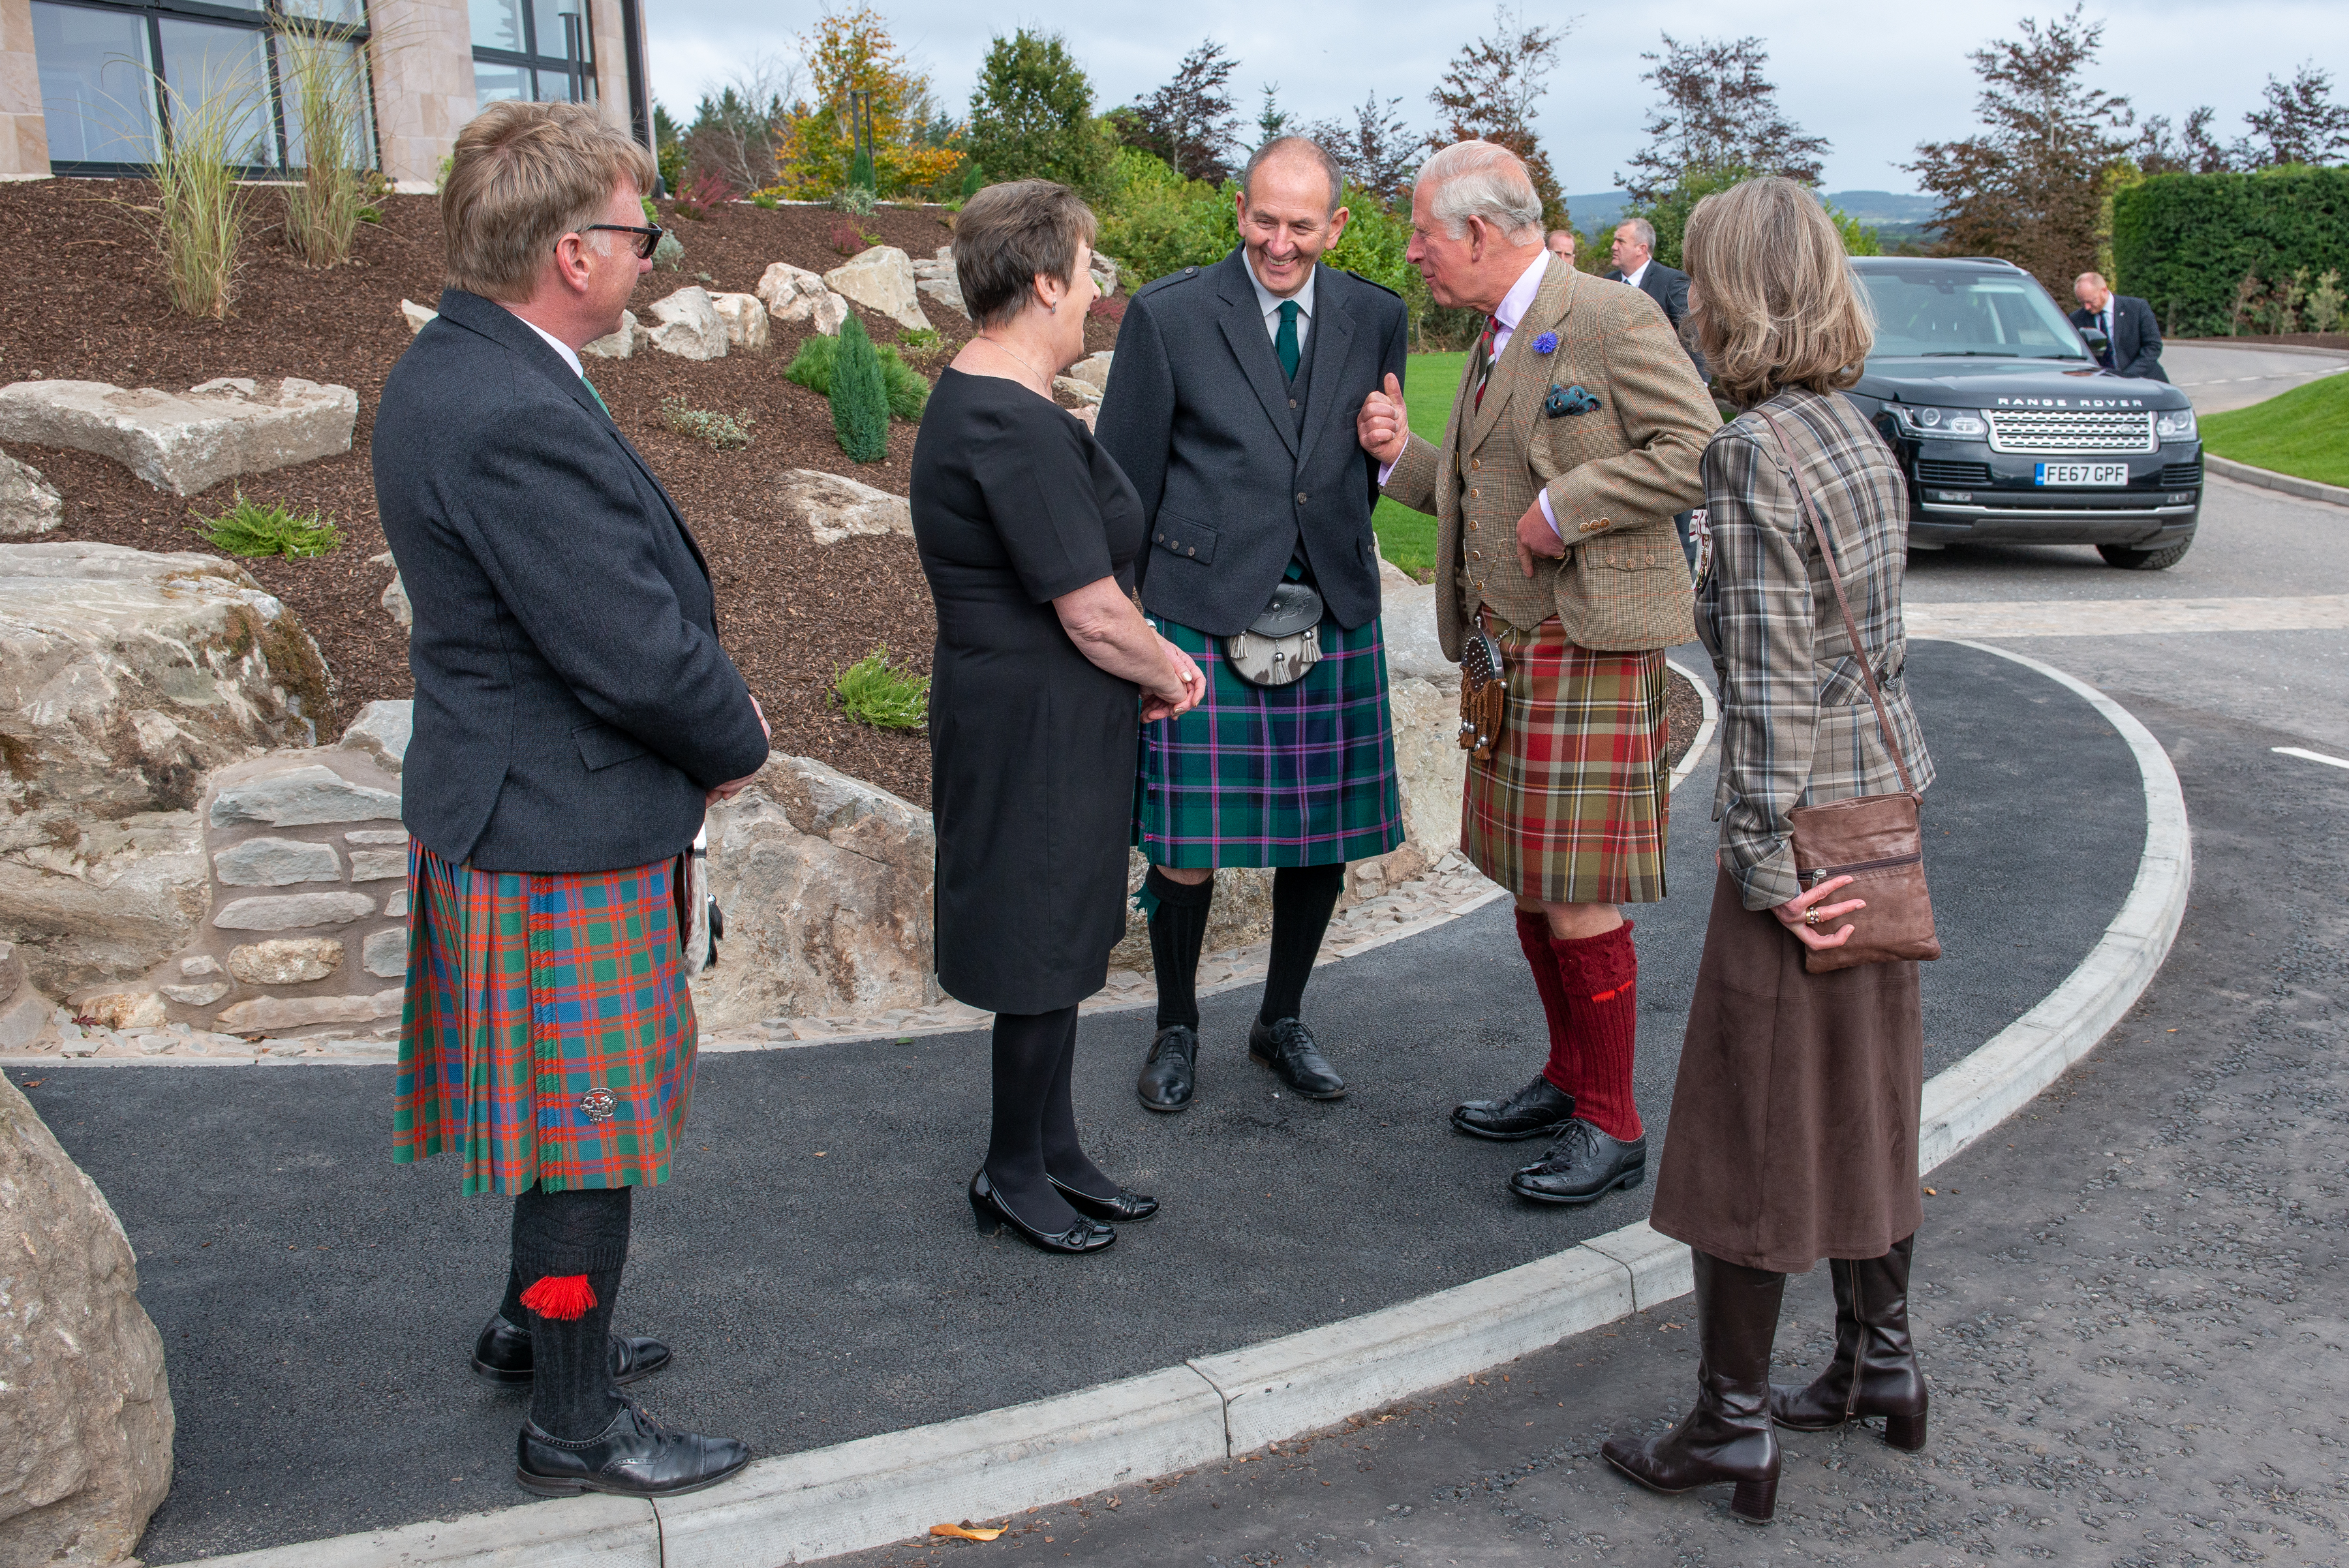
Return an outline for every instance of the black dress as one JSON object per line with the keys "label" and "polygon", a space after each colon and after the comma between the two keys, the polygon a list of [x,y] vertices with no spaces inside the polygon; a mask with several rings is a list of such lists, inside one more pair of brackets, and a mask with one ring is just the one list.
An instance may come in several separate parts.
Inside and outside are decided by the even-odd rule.
{"label": "black dress", "polygon": [[1122,936],[1137,751],[1139,688],[1092,665],[1066,635],[1050,600],[1107,576],[1129,591],[1145,529],[1138,496],[1123,472],[1078,420],[1020,384],[947,369],[941,374],[922,421],[912,463],[911,504],[916,541],[935,603],[938,628],[929,708],[933,809],[938,846],[936,888],[936,970],[944,991],[991,1012],[1037,1013],[1072,1005],[1102,987],[1110,951]]}

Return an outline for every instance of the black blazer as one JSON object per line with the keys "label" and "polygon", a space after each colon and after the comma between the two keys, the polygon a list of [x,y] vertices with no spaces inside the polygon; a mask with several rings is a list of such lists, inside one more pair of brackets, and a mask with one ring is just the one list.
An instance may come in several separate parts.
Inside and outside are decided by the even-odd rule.
{"label": "black blazer", "polygon": [[[1638,286],[1658,303],[1702,379],[1710,375],[1703,358],[1682,332],[1682,321],[1687,312],[1690,283],[1689,275],[1651,258]],[[1610,281],[1625,282],[1625,275],[1619,268],[1610,268],[1604,276]]]}
{"label": "black blazer", "polygon": [[[2114,322],[2111,344],[2098,360],[2119,375],[2167,382],[2168,379],[2159,363],[2162,343],[2153,311],[2143,298],[2114,295],[2112,301]],[[2083,329],[2097,327],[2098,314],[2081,308],[2071,313],[2070,320]]]}
{"label": "black blazer", "polygon": [[403,818],[411,834],[440,857],[487,870],[545,873],[619,869],[680,854],[700,828],[707,788],[757,771],[769,751],[744,681],[718,642],[708,566],[671,499],[578,375],[528,326],[495,302],[451,289],[387,378],[374,427],[372,462],[380,518],[413,608],[414,731],[403,768]]}
{"label": "black blazer", "polygon": [[1236,248],[1221,264],[1174,274],[1148,285],[1128,301],[1097,426],[1097,439],[1131,479],[1142,501],[1151,545],[1135,566],[1146,610],[1214,636],[1239,633],[1262,612],[1300,545],[1330,615],[1349,630],[1371,621],[1380,611],[1378,551],[1370,518],[1377,498],[1377,470],[1356,439],[1356,411],[1386,374],[1404,375],[1408,312],[1400,296],[1350,273],[1317,265],[1313,321],[1305,341],[1307,394],[1296,410],[1247,272],[1245,248]]}

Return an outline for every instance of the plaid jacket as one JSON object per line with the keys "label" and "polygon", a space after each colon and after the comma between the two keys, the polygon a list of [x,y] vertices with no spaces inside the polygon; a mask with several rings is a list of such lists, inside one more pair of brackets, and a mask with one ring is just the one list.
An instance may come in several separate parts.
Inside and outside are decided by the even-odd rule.
{"label": "plaid jacket", "polygon": [[[1702,457],[1714,556],[1696,597],[1697,631],[1713,659],[1722,695],[1720,771],[1713,815],[1722,823],[1723,866],[1738,880],[1746,909],[1774,908],[1799,892],[1787,813],[1800,805],[1900,789],[1809,526],[1802,516],[1775,435],[1750,411],[1719,430]],[[1767,402],[1800,459],[1802,483],[1834,543],[1837,566],[1916,789],[1929,786],[1934,771],[1904,684],[1906,645],[1901,607],[1908,508],[1904,481],[1889,449],[1852,402],[1794,389]]]}

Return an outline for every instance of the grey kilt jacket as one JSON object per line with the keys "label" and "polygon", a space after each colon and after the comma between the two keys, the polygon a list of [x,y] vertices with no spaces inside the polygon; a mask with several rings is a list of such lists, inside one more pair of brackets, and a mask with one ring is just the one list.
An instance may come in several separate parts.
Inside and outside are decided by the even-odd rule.
{"label": "grey kilt jacket", "polygon": [[451,289],[387,378],[374,428],[372,461],[380,518],[415,613],[409,656],[415,686],[414,731],[403,768],[403,816],[411,835],[444,859],[484,870],[543,873],[610,871],[682,853],[700,828],[707,789],[761,767],[769,751],[746,685],[717,639],[714,595],[703,555],[672,501],[583,379],[528,326],[494,301]]}

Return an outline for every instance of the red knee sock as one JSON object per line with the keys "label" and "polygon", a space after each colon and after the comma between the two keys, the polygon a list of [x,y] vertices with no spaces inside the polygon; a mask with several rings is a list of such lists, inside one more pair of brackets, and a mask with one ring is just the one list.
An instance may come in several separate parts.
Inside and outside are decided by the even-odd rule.
{"label": "red knee sock", "polygon": [[1570,1015],[1566,989],[1546,916],[1537,910],[1529,914],[1521,909],[1516,914],[1517,933],[1542,1002],[1549,1032],[1549,1055],[1542,1075],[1563,1094],[1574,1093],[1573,1069],[1570,1064]]}
{"label": "red knee sock", "polygon": [[[1627,1141],[1642,1136],[1643,1128],[1634,1104],[1632,1080],[1637,1011],[1637,958],[1631,937],[1633,922],[1629,921],[1596,938],[1550,940],[1575,1044],[1572,1054],[1572,1081],[1558,1085],[1576,1096],[1576,1114],[1613,1137]],[[1553,1047],[1552,1082],[1557,1082],[1557,1056]]]}

